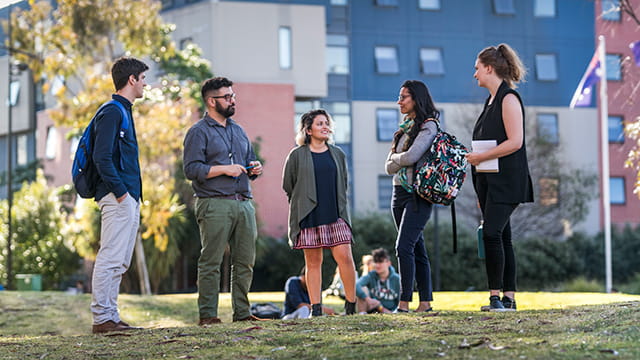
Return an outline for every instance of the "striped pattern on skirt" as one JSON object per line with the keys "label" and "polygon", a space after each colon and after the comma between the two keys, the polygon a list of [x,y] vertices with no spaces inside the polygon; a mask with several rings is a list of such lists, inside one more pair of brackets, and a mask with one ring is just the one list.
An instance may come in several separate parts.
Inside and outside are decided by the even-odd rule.
{"label": "striped pattern on skirt", "polygon": [[343,219],[339,218],[336,222],[330,224],[320,225],[316,227],[301,229],[300,233],[293,248],[294,249],[329,248],[343,244],[350,244],[352,240],[352,234],[349,226]]}

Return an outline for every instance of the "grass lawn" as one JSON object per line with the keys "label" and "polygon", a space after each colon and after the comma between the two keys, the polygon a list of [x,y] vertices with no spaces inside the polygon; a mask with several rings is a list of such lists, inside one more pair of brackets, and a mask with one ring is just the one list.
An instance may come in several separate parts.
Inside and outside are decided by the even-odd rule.
{"label": "grass lawn", "polygon": [[[221,294],[219,314],[224,323],[206,328],[197,327],[196,294],[146,296],[120,295],[120,308],[123,319],[134,325],[143,326],[145,330],[98,336],[90,334],[91,320],[89,309],[90,295],[70,295],[59,292],[28,292],[0,291],[0,359],[326,359],[417,359],[421,358],[508,359],[578,359],[593,358],[640,359],[640,296],[620,294],[584,293],[517,293],[518,313],[488,313],[477,310],[488,302],[487,292],[438,292],[434,294],[433,313],[423,314],[338,316],[290,321],[279,320],[256,323],[231,323],[229,294]],[[251,303],[271,301],[281,306],[284,295],[280,292],[250,294]],[[337,297],[327,297],[324,303],[341,311],[342,303]]]}

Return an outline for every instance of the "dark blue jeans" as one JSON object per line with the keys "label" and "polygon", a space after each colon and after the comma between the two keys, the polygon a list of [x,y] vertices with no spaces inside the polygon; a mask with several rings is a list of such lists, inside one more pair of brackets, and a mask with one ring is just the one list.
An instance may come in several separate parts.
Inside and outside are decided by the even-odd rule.
{"label": "dark blue jeans", "polygon": [[433,301],[430,263],[426,251],[423,233],[424,228],[431,214],[432,204],[414,195],[409,193],[400,186],[394,186],[391,208],[398,234],[396,242],[396,254],[398,258],[399,271],[401,283],[400,301],[412,301],[414,278],[417,285],[420,301]]}

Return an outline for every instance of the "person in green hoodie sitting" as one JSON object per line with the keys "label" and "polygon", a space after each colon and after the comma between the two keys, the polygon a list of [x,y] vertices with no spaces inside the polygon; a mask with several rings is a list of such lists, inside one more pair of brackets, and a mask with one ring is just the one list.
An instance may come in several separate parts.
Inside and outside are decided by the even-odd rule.
{"label": "person in green hoodie sitting", "polygon": [[356,283],[357,308],[359,313],[393,313],[397,308],[399,303],[400,285],[400,278],[391,264],[388,252],[383,247],[372,251],[374,265],[374,269],[360,278]]}

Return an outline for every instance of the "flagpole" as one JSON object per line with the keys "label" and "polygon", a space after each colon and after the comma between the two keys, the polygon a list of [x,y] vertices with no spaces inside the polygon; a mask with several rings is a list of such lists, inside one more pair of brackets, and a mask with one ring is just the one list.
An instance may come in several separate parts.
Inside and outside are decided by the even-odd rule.
{"label": "flagpole", "polygon": [[602,161],[602,195],[605,243],[605,285],[607,294],[612,292],[612,259],[611,236],[611,219],[610,196],[610,178],[609,155],[608,132],[608,105],[606,61],[606,56],[605,37],[601,34],[599,37],[599,48],[598,48],[601,72],[600,91],[600,122],[601,128],[600,130],[601,136],[600,140]]}

